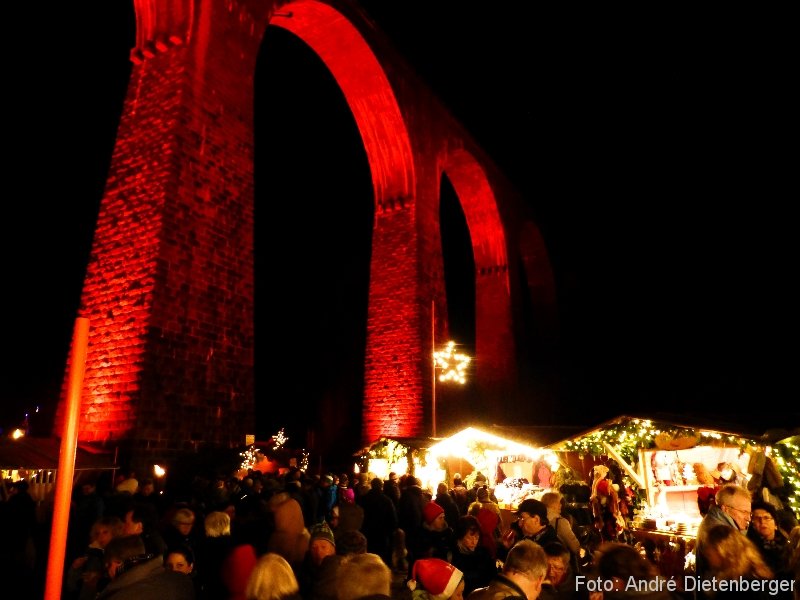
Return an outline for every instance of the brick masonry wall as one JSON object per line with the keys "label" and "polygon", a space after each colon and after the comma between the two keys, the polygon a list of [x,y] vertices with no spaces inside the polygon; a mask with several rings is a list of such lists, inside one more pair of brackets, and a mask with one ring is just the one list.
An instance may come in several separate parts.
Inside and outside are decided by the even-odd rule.
{"label": "brick masonry wall", "polygon": [[[158,457],[206,446],[237,447],[254,428],[253,102],[252,86],[260,40],[268,21],[245,2],[211,7],[193,34],[165,32],[132,53],[135,60],[87,270],[79,315],[90,320],[90,343],[83,394],[81,440],[120,446],[139,456]],[[520,244],[528,217],[512,190],[472,139],[393,52],[373,26],[350,9],[337,14],[338,0],[326,4],[269,2],[257,6],[265,15],[278,4],[285,15],[278,21],[321,53],[351,104],[372,167],[376,201],[370,276],[361,441],[368,443],[380,436],[420,436],[430,432],[431,378],[431,303],[436,301],[437,340],[448,334],[439,225],[439,184],[448,168],[468,220],[476,259],[476,344],[482,355],[479,374],[486,412],[505,400],[504,391],[515,386],[515,337],[518,328],[520,264],[536,275],[535,290],[552,292],[552,277],[541,244]],[[176,10],[173,26],[185,26],[184,12]],[[341,33],[351,42],[339,48],[332,41]],[[60,433],[64,404],[59,407],[54,430]],[[152,25],[169,29],[168,21],[154,21]]]}

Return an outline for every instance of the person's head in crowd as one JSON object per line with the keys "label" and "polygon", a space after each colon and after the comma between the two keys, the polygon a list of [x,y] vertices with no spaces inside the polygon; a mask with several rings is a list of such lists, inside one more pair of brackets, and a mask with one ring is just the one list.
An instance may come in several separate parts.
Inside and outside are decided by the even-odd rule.
{"label": "person's head in crowd", "polygon": [[87,496],[94,494],[98,491],[96,487],[97,483],[96,479],[93,478],[83,481],[80,488],[82,495]]}
{"label": "person's head in crowd", "polygon": [[311,530],[308,550],[313,564],[318,567],[326,557],[336,554],[336,544],[333,533],[327,523],[323,522],[315,525]]}
{"label": "person's head in crowd", "polygon": [[516,512],[517,522],[524,537],[535,535],[548,525],[547,508],[541,501],[529,498],[520,503]]}
{"label": "person's head in crowd", "polygon": [[569,549],[559,542],[550,542],[543,546],[547,559],[548,565],[546,581],[555,586],[557,586],[564,582],[567,577],[570,564],[571,555]]}
{"label": "person's head in crowd", "polygon": [[382,491],[383,487],[383,482],[380,478],[376,477],[370,481],[370,485],[371,489],[379,492]]}
{"label": "person's head in crowd", "polygon": [[361,554],[367,552],[367,539],[364,534],[357,530],[346,531],[339,535],[336,541],[336,553],[342,556],[353,554]]}
{"label": "person's head in crowd", "polygon": [[440,482],[437,486],[437,496],[440,495],[445,495],[449,492],[448,487],[446,483],[444,482]]}
{"label": "person's head in crowd", "polygon": [[138,480],[132,477],[130,477],[117,484],[115,491],[120,494],[125,494],[132,495],[136,493],[138,489],[139,485]]}
{"label": "person's head in crowd", "polygon": [[604,581],[611,581],[615,590],[624,590],[626,582],[632,577],[637,581],[655,579],[658,575],[657,567],[650,561],[639,553],[637,549],[630,545],[619,542],[605,542],[596,550],[599,557],[596,566],[597,575]]}
{"label": "person's head in crowd", "polygon": [[156,525],[155,521],[157,516],[154,512],[151,507],[141,504],[136,503],[127,506],[124,512],[123,527],[123,535],[133,535],[146,533],[155,529]]}
{"label": "person's head in crowd", "polygon": [[281,555],[274,553],[265,553],[257,561],[248,579],[245,590],[245,600],[283,600],[287,598],[299,597],[299,585],[291,565]]}
{"label": "person's head in crowd", "polygon": [[337,572],[336,583],[337,600],[359,600],[364,598],[391,597],[392,572],[378,555],[371,553],[349,554],[342,561]]}
{"label": "person's head in crowd", "polygon": [[219,537],[231,535],[231,520],[228,513],[221,511],[212,511],[204,518],[204,525],[205,535],[210,538],[214,538]]}
{"label": "person's head in crowd", "polygon": [[777,510],[772,504],[762,501],[757,501],[752,504],[751,509],[751,528],[762,538],[766,541],[773,541],[778,530],[778,514]]}
{"label": "person's head in crowd", "polygon": [[182,507],[175,512],[171,520],[171,523],[174,528],[184,536],[189,536],[195,523],[195,514],[190,508]]}
{"label": "person's head in crowd", "polygon": [[339,505],[334,505],[331,510],[328,516],[326,516],[326,520],[329,525],[330,529],[337,529],[339,525],[341,514]]}
{"label": "person's head in crowd", "polygon": [[97,548],[105,548],[110,541],[114,538],[123,535],[124,527],[122,520],[115,516],[105,516],[97,519],[93,524],[90,531],[90,546]]}
{"label": "person's head in crowd", "polygon": [[454,538],[460,550],[465,553],[469,553],[474,552],[480,541],[481,530],[479,521],[474,515],[463,515],[457,521],[454,528]]}
{"label": "person's head in crowd", "polygon": [[775,575],[765,561],[757,546],[748,537],[722,523],[711,527],[705,534],[703,552],[717,580],[736,580],[741,577],[746,578],[770,579]]}
{"label": "person's head in crowd", "polygon": [[521,540],[510,549],[502,568],[503,575],[512,581],[523,590],[528,598],[537,598],[541,592],[541,588],[547,573],[548,567],[547,556],[541,546],[529,540]]}
{"label": "person's head in crowd", "polygon": [[478,502],[485,503],[490,501],[490,497],[489,494],[488,489],[484,487],[480,487],[477,492],[477,498]]}
{"label": "person's head in crowd", "polygon": [[547,492],[541,496],[541,502],[549,509],[556,512],[560,513],[562,509],[562,495],[558,492]]}
{"label": "person's head in crowd", "polygon": [[154,480],[148,477],[141,480],[138,489],[137,493],[142,496],[147,497],[151,496],[155,492],[155,487]]}
{"label": "person's head in crowd", "polygon": [[411,577],[407,584],[412,591],[420,588],[428,593],[430,600],[463,600],[463,592],[465,585],[463,572],[444,560],[436,558],[427,558],[415,560],[412,570]]}
{"label": "person's head in crowd", "polygon": [[146,554],[145,545],[140,535],[124,535],[113,539],[106,545],[104,553],[104,558],[108,576],[113,580],[118,576],[122,569],[127,568],[148,557]]}
{"label": "person's head in crowd", "polygon": [[195,561],[193,552],[188,546],[183,545],[168,549],[165,555],[164,564],[165,569],[183,573],[188,575],[192,573]]}
{"label": "person's head in crowd", "polygon": [[444,531],[448,526],[445,518],[444,509],[438,504],[432,501],[428,501],[423,508],[423,513],[424,525],[428,528],[434,531]]}
{"label": "person's head in crowd", "polygon": [[736,484],[728,484],[721,487],[717,492],[715,496],[715,501],[719,508],[732,519],[739,531],[747,531],[750,522],[751,506],[752,505],[750,492]]}

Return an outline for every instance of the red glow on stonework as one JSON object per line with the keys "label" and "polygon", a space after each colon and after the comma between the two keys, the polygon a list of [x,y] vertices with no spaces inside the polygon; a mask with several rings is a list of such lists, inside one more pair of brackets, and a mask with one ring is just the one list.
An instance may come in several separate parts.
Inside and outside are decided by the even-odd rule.
{"label": "red glow on stonework", "polygon": [[[370,167],[376,204],[397,199],[408,199],[414,196],[416,183],[409,135],[394,92],[376,56],[353,24],[331,7],[322,3],[292,3],[292,18],[274,18],[271,24],[285,28],[304,40],[319,56],[333,75],[349,105],[362,139]],[[409,437],[424,431],[423,390],[419,383],[409,383],[419,368],[416,364],[406,365],[405,361],[419,362],[420,356],[409,358],[408,348],[419,344],[414,326],[419,309],[414,304],[410,288],[408,296],[396,292],[392,303],[382,304],[369,318],[368,329],[390,329],[388,323],[402,321],[408,323],[404,331],[395,331],[368,345],[362,434],[365,439],[375,439],[381,435]],[[412,255],[406,260],[398,257],[395,248],[374,248],[372,269],[384,272],[383,266],[398,260],[405,265],[415,264]],[[405,281],[401,284],[383,275],[383,283],[375,281],[374,286],[397,290],[408,285]],[[404,238],[411,223],[404,223],[397,232]],[[375,236],[379,241],[383,235],[377,231]],[[405,279],[406,275],[401,273],[394,277]]]}

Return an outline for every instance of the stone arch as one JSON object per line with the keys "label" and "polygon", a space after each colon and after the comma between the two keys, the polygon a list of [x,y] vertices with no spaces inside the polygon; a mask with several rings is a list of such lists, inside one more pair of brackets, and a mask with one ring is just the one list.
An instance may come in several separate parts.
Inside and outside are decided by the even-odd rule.
{"label": "stone arch", "polygon": [[381,204],[394,198],[408,198],[414,191],[414,165],[408,131],[390,83],[373,50],[353,23],[331,6],[314,0],[304,0],[289,4],[283,16],[273,16],[269,24],[286,29],[299,37],[313,49],[332,73],[347,100],[364,143],[371,171],[376,202]]}
{"label": "stone arch", "polygon": [[381,435],[416,436],[424,432],[430,394],[431,298],[442,298],[443,279],[437,196],[443,168],[452,183],[465,212],[475,254],[479,367],[483,387],[498,389],[515,383],[513,299],[515,295],[515,256],[509,256],[523,208],[490,160],[400,58],[355,4],[346,0],[272,2],[254,0],[134,0],[137,28],[132,69],[78,312],[92,322],[83,395],[86,424],[80,435],[83,441],[127,441],[129,450],[175,452],[205,445],[241,445],[243,424],[252,419],[254,406],[253,119],[253,82],[259,46],[269,24],[284,28],[307,43],[331,71],[351,109],[369,162],[375,202],[367,322],[362,441],[369,442]]}
{"label": "stone arch", "polygon": [[551,264],[544,239],[536,223],[530,220],[525,220],[520,228],[519,243],[519,250],[530,304],[537,317],[534,324],[536,336],[540,341],[549,344],[556,343],[558,336],[558,322],[556,288]]}
{"label": "stone arch", "polygon": [[460,148],[447,154],[444,159],[442,169],[451,181],[463,209],[472,243],[475,267],[475,301],[476,355],[481,358],[476,364],[476,379],[483,388],[493,388],[504,382],[513,382],[516,377],[511,296],[512,292],[509,271],[509,260],[505,228],[497,204],[497,199],[484,169],[476,158],[467,150]]}

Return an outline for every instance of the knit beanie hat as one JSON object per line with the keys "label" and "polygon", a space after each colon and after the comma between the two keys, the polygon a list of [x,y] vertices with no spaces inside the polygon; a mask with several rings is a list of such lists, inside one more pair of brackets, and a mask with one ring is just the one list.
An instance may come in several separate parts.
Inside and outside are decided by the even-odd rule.
{"label": "knit beanie hat", "polygon": [[407,584],[412,591],[416,589],[418,583],[428,592],[432,600],[447,600],[452,596],[463,577],[463,572],[444,560],[436,558],[418,559],[413,565],[411,578]]}
{"label": "knit beanie hat", "polygon": [[428,525],[432,524],[438,515],[444,513],[444,509],[440,505],[433,501],[429,501],[423,508],[423,517],[425,521]]}
{"label": "knit beanie hat", "polygon": [[322,522],[313,526],[312,530],[311,530],[309,543],[313,542],[316,539],[323,539],[327,541],[335,548],[336,545],[333,533],[329,526],[326,522]]}

